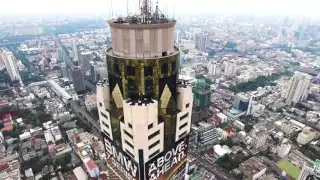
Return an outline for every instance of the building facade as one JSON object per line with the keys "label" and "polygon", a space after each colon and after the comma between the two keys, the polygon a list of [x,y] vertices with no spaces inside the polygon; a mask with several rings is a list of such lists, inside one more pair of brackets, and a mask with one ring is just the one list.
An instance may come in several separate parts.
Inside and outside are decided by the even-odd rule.
{"label": "building facade", "polygon": [[91,51],[87,51],[85,52],[81,52],[80,64],[83,69],[84,72],[86,72],[90,70],[90,62],[92,61],[93,57],[92,53]]}
{"label": "building facade", "polygon": [[320,179],[320,171],[319,160],[316,160],[314,163],[306,162],[304,164],[301,171],[300,172],[298,179],[299,180],[316,180]]}
{"label": "building facade", "polygon": [[74,66],[72,69],[72,80],[74,88],[74,90],[75,90],[77,94],[81,94],[85,92],[86,88],[85,83],[83,71],[81,67],[82,66]]}
{"label": "building facade", "polygon": [[12,52],[9,52],[5,51],[4,53],[3,51],[0,57],[4,62],[6,68],[9,75],[10,79],[14,86],[16,85],[19,86],[23,86],[22,80],[18,69],[16,63],[16,59]]}
{"label": "building facade", "polygon": [[307,91],[309,87],[311,78],[308,74],[300,73],[301,72],[296,72],[295,74],[290,80],[287,87],[284,91],[285,96],[286,100],[285,103],[288,105],[296,104],[298,102],[306,99],[308,95]]}
{"label": "building facade", "polygon": [[186,169],[188,142],[188,135],[190,131],[193,97],[191,85],[184,81],[178,81],[179,57],[179,51],[174,45],[174,32],[175,20],[170,20],[159,14],[158,8],[153,14],[148,10],[148,1],[144,0],[141,9],[141,14],[143,18],[139,19],[132,17],[125,19],[109,20],[112,36],[112,47],[106,50],[107,58],[108,78],[97,83],[97,102],[102,134],[104,138],[106,151],[112,162],[128,179],[152,180],[159,179],[183,179]]}
{"label": "building facade", "polygon": [[232,76],[236,74],[237,72],[237,64],[235,62],[231,61],[225,61],[223,62],[224,68],[224,75],[228,76]]}

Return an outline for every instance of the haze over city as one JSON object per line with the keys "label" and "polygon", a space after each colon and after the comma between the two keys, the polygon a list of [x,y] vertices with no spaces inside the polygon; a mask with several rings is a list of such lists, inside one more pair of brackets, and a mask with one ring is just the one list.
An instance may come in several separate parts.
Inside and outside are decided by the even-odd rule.
{"label": "haze over city", "polygon": [[[167,12],[168,14],[173,15],[196,13],[196,14],[203,13],[215,14],[219,13],[226,14],[246,14],[269,15],[292,15],[315,16],[320,16],[318,9],[320,2],[316,0],[199,0],[195,1],[191,0],[160,0],[159,5],[160,9]],[[10,0],[10,1],[1,1],[1,10],[0,15],[17,15],[52,14],[56,15],[71,14],[78,14],[76,15],[87,14],[97,15],[102,14],[110,14],[111,6],[115,15],[127,15],[127,4],[129,4],[129,13],[138,12],[138,2],[134,0],[93,0],[89,1],[65,0],[57,0],[53,1],[45,0]]]}
{"label": "haze over city", "polygon": [[0,180],[202,180],[320,180],[320,21],[319,0],[122,0],[1,0],[0,23]]}

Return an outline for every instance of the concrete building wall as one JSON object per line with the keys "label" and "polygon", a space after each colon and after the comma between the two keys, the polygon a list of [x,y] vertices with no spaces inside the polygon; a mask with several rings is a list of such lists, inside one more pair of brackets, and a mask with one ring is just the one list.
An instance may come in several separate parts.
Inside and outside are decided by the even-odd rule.
{"label": "concrete building wall", "polygon": [[[138,150],[141,149],[144,151],[144,156],[145,162],[159,153],[163,151],[164,136],[164,123],[158,124],[158,102],[153,99],[153,103],[138,105],[138,103],[133,104],[124,100],[123,104],[124,114],[124,123],[120,122],[120,126],[122,137],[122,145],[123,151],[128,152],[128,151],[135,157],[133,157],[137,162],[139,161]],[[126,134],[128,133],[132,136]]]}
{"label": "concrete building wall", "polygon": [[110,90],[108,85],[106,81],[104,82],[100,81],[97,85],[96,95],[98,112],[99,114],[100,125],[102,132],[112,140],[113,140],[111,128],[111,122],[110,115],[108,111],[108,110],[110,107]]}
{"label": "concrete building wall", "polygon": [[182,134],[186,133],[187,134],[190,132],[191,124],[192,109],[193,101],[193,95],[191,86],[186,86],[188,87],[178,87],[178,92],[179,94],[177,102],[177,107],[181,112],[180,111],[177,115],[176,124],[176,135],[175,140],[177,141],[185,135]]}
{"label": "concrete building wall", "polygon": [[125,24],[115,23],[112,21],[108,21],[111,28],[112,40],[112,45],[113,53],[118,56],[130,58],[151,58],[172,55],[174,51],[174,28],[175,22],[166,23],[158,24]]}

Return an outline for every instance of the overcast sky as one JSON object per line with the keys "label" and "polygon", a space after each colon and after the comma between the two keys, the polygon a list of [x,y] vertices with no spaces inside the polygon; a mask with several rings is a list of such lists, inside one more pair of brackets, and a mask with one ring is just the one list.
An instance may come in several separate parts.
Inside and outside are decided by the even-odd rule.
{"label": "overcast sky", "polygon": [[[159,0],[159,6],[165,14],[173,14],[177,15],[183,13],[244,13],[267,14],[283,14],[310,15],[315,15],[320,16],[319,6],[320,4],[320,0]],[[127,10],[127,1],[129,2],[129,12],[134,12],[134,10],[138,8],[138,0],[1,0],[1,6],[0,15],[7,14],[13,15],[18,14],[98,14],[109,14],[111,5],[112,3],[113,14],[115,15],[126,14]]]}

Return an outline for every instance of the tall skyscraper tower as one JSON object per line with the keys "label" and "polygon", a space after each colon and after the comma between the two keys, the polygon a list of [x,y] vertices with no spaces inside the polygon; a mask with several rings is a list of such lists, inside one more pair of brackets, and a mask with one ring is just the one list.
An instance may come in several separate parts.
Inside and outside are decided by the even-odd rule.
{"label": "tall skyscraper tower", "polygon": [[90,70],[90,62],[92,61],[93,57],[92,52],[90,51],[86,51],[88,52],[81,52],[80,65],[82,66],[83,70],[85,73]]}
{"label": "tall skyscraper tower", "polygon": [[18,69],[16,63],[16,59],[12,52],[4,51],[3,53],[2,51],[1,57],[5,64],[5,66],[9,75],[11,82],[16,86],[23,86],[23,83]]}
{"label": "tall skyscraper tower", "polygon": [[86,88],[85,84],[83,71],[81,67],[82,66],[74,66],[72,69],[72,80],[74,88],[74,90],[75,90],[77,94],[83,94],[85,92]]}
{"label": "tall skyscraper tower", "polygon": [[311,77],[307,74],[296,72],[295,74],[290,80],[284,94],[285,94],[286,101],[284,102],[288,105],[291,105],[296,103],[299,101],[305,100],[306,99],[308,94],[307,93],[308,88],[309,88]]}
{"label": "tall skyscraper tower", "polygon": [[64,62],[62,62],[60,66],[61,72],[61,76],[64,78],[69,78],[68,69],[67,64]]}
{"label": "tall skyscraper tower", "polygon": [[112,164],[118,168],[128,179],[151,180],[184,179],[188,144],[188,135],[190,131],[192,106],[193,102],[192,88],[188,83],[178,79],[179,59],[179,50],[174,45],[174,28],[176,21],[165,17],[156,6],[155,12],[151,12],[151,0],[143,0],[140,7],[141,11],[139,15],[107,21],[111,27],[112,39],[112,46],[106,50],[108,73],[108,80],[100,81],[97,85],[97,99],[101,129],[104,138],[106,151],[111,159]]}

